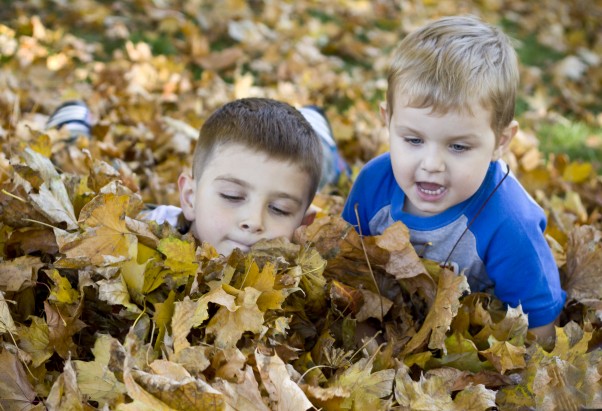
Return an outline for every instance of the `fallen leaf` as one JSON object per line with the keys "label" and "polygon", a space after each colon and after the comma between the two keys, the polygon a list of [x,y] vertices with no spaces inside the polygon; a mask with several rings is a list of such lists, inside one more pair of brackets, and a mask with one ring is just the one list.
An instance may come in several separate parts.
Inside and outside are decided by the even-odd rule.
{"label": "fallen leaf", "polygon": [[17,329],[11,315],[9,307],[4,297],[4,293],[0,290],[0,335],[7,332],[13,334],[15,333]]}
{"label": "fallen leaf", "polygon": [[567,248],[567,254],[566,273],[563,279],[563,289],[566,290],[569,297],[577,300],[596,299],[602,295],[602,282],[599,277],[600,269],[602,265],[602,233],[591,226],[580,226],[573,229],[569,236],[569,242]]}
{"label": "fallen leaf", "polygon": [[276,355],[270,356],[262,354],[257,348],[255,351],[255,358],[260,375],[264,386],[268,392],[270,400],[270,409],[279,411],[288,410],[306,410],[312,407],[312,404],[301,389],[291,378],[283,361]]}
{"label": "fallen leaf", "polygon": [[207,326],[206,332],[215,335],[215,345],[220,348],[225,348],[234,347],[245,331],[249,331],[255,333],[260,333],[263,328],[264,317],[262,312],[257,305],[257,300],[262,293],[249,286],[245,290],[240,292],[236,299],[237,306],[233,307],[220,307],[216,314],[212,317]]}
{"label": "fallen leaf", "polygon": [[192,276],[196,274],[198,266],[195,254],[196,247],[193,242],[185,241],[176,238],[171,237],[160,240],[157,249],[166,256],[165,264],[166,268],[170,269],[174,275]]}
{"label": "fallen leaf", "polygon": [[469,290],[468,284],[465,276],[461,275],[457,275],[446,269],[442,269],[440,273],[436,296],[433,304],[422,326],[418,332],[407,344],[404,348],[403,352],[407,354],[412,352],[420,347],[428,341],[428,348],[433,349],[444,348],[444,344],[445,336],[450,327],[453,318],[457,313],[460,306],[459,298],[465,292]]}
{"label": "fallen leaf", "polygon": [[80,235],[74,235],[55,229],[55,233],[60,251],[66,255],[67,260],[64,264],[72,263],[79,267],[90,264],[98,266],[111,265],[135,257],[136,253],[137,237],[128,231],[125,224],[125,213],[129,200],[128,196],[116,196],[111,194],[97,196],[81,209],[79,221],[85,231]]}
{"label": "fallen leaf", "polygon": [[71,410],[76,411],[89,409],[85,405],[77,384],[76,374],[70,359],[68,359],[65,363],[63,372],[54,383],[46,400],[46,405],[49,411]]}
{"label": "fallen leaf", "polygon": [[0,407],[4,410],[17,410],[28,411],[36,409],[41,409],[43,408],[34,404],[37,396],[36,392],[29,381],[25,370],[18,358],[7,350],[3,349],[0,353],[0,371],[3,376],[0,382]]}
{"label": "fallen leaf", "polygon": [[44,265],[39,257],[27,256],[22,256],[9,261],[0,261],[0,271],[3,275],[0,275],[0,290],[7,291],[12,291],[16,292],[21,291],[25,288],[33,286],[37,280],[37,272]]}
{"label": "fallen leaf", "polygon": [[526,350],[524,347],[516,346],[506,341],[497,341],[492,337],[492,341],[489,349],[480,352],[480,354],[489,360],[501,374],[505,374],[506,371],[524,368],[526,364],[525,360]]}
{"label": "fallen leaf", "polygon": [[55,284],[51,291],[50,295],[49,300],[61,303],[69,304],[73,304],[79,301],[79,293],[73,289],[68,279],[60,275],[57,269],[53,269],[51,270],[45,270],[46,274],[50,277]]}
{"label": "fallen leaf", "polygon": [[54,350],[50,342],[50,335],[48,324],[41,318],[33,316],[29,327],[25,326],[20,326],[18,330],[18,335],[20,336],[19,347],[30,355],[32,360],[32,366],[37,367],[41,365],[52,356]]}
{"label": "fallen leaf", "polygon": [[227,380],[217,380],[215,384],[216,388],[223,393],[228,406],[235,410],[256,411],[267,411],[271,409],[264,404],[259,387],[252,368],[247,366],[242,373],[242,381],[237,383],[233,383]]}

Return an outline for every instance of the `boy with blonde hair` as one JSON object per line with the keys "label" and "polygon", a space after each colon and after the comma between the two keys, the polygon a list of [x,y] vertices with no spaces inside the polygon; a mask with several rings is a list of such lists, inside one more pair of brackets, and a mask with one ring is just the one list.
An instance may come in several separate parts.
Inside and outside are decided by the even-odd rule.
{"label": "boy with blonde hair", "polygon": [[394,52],[388,76],[388,92],[380,111],[389,133],[391,151],[368,162],[355,182],[343,212],[343,217],[364,235],[378,235],[397,220],[409,227],[411,242],[422,256],[449,266],[466,275],[472,291],[491,291],[506,304],[516,307],[519,303],[528,315],[530,330],[545,343],[554,335],[554,323],[563,307],[566,295],[560,286],[558,270],[543,233],[546,223],[545,214],[510,173],[508,166],[499,159],[519,128],[514,118],[515,100],[519,77],[517,57],[509,39],[498,29],[470,16],[454,16],[437,20],[406,36]]}

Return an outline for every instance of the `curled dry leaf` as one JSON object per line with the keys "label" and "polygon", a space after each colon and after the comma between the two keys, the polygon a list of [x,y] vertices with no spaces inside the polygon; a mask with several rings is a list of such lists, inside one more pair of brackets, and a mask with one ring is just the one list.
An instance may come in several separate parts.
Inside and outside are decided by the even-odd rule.
{"label": "curled dry leaf", "polygon": [[602,232],[591,226],[580,226],[573,229],[569,236],[569,241],[567,249],[567,257],[566,272],[564,277],[563,286],[569,297],[579,301],[581,300],[596,299],[602,295],[602,281],[600,281],[600,267],[602,267]]}

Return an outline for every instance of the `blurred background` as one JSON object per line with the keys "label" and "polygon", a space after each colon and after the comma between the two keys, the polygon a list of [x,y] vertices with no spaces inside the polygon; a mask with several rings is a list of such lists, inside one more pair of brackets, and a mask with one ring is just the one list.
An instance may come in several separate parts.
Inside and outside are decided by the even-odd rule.
{"label": "blurred background", "polygon": [[[187,160],[203,120],[218,106],[236,97],[261,96],[277,98],[294,105],[315,104],[324,107],[342,153],[355,170],[388,147],[377,110],[386,88],[386,68],[391,50],[405,34],[429,20],[446,15],[473,14],[504,29],[514,40],[521,63],[521,88],[516,111],[522,128],[509,159],[514,171],[520,175],[531,192],[551,192],[550,165],[561,174],[574,160],[587,165],[576,180],[596,179],[602,157],[602,2],[595,0],[549,0],[545,2],[518,0],[433,1],[397,0],[309,0],[305,1],[241,0],[210,1],[200,0],[141,0],[129,1],[75,0],[36,0],[28,1],[3,1],[0,17],[0,140],[5,163],[13,147],[38,138],[31,130],[42,130],[48,116],[63,100],[84,99],[91,107],[95,123],[93,142],[78,141],[78,150],[55,143],[60,139],[51,133],[48,148],[64,171],[84,172],[81,148],[87,148],[94,158],[105,159],[138,185],[146,202],[177,204],[176,177]],[[335,192],[344,197],[349,184],[343,181]]]}

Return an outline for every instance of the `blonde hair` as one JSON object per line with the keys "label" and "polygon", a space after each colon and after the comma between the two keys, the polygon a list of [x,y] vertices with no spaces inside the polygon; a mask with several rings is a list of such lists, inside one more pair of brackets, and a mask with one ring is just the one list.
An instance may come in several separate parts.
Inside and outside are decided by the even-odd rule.
{"label": "blonde hair", "polygon": [[198,181],[217,148],[229,144],[239,144],[278,160],[287,161],[300,166],[300,168],[310,176],[309,199],[310,204],[315,195],[321,175],[322,163],[322,148],[320,140],[309,123],[299,111],[290,105],[283,102],[265,98],[244,98],[227,103],[212,114],[201,127],[200,134],[193,154],[192,165],[193,178]]}
{"label": "blonde hair", "polygon": [[492,112],[491,127],[497,138],[510,123],[514,117],[516,93],[519,79],[518,61],[510,40],[502,31],[472,16],[453,16],[439,19],[409,34],[402,40],[394,51],[388,73],[387,112],[391,118],[395,98],[405,98],[409,106],[417,108],[432,108],[433,112],[445,114],[450,111],[465,111],[472,114],[470,106],[476,102]]}

